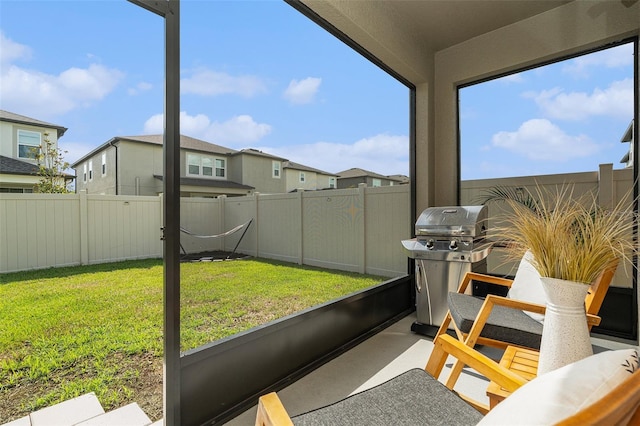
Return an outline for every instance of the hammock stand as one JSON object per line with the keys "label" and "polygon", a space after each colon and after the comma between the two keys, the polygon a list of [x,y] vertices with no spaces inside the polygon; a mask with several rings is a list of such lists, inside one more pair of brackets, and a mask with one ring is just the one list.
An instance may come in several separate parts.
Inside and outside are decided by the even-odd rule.
{"label": "hammock stand", "polygon": [[[241,242],[253,220],[251,219],[243,224],[237,226],[224,233],[215,235],[199,235],[189,231],[186,228],[180,227],[181,232],[196,238],[201,238],[205,239],[225,237],[234,234],[244,227],[244,230],[241,235],[232,252],[227,256],[225,260],[229,260],[229,259],[235,252]],[[185,256],[188,254],[180,241],[180,247]]]}

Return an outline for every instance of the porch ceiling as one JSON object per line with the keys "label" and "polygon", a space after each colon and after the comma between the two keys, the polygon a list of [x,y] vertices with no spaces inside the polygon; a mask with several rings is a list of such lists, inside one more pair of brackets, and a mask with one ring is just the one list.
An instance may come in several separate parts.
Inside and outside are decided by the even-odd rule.
{"label": "porch ceiling", "polygon": [[425,58],[425,53],[439,51],[486,33],[531,17],[570,2],[574,0],[454,0],[419,0],[354,1],[334,0],[299,0],[315,13],[353,40],[412,83],[417,84],[426,79],[429,72],[430,64]]}

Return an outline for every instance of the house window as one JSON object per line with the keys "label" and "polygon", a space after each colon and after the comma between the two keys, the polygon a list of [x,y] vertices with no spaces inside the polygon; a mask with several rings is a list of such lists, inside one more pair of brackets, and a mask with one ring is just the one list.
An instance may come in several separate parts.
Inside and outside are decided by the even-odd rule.
{"label": "house window", "polygon": [[375,187],[380,187],[381,185],[381,180],[379,179],[375,179],[375,177],[372,181],[372,186]]}
{"label": "house window", "polygon": [[272,164],[272,177],[275,178],[280,178],[281,165],[279,161],[273,161]]}
{"label": "house window", "polygon": [[329,181],[329,187],[333,189],[334,187],[335,189],[335,178],[330,178]]}
{"label": "house window", "polygon": [[36,159],[36,157],[39,152],[41,145],[41,134],[37,132],[22,130],[17,130],[18,148],[18,157],[28,159]]}
{"label": "house window", "polygon": [[213,175],[213,160],[210,158],[202,158],[202,175],[204,176],[208,176],[212,177]]}
{"label": "house window", "polygon": [[106,174],[106,153],[102,153],[101,162],[101,172],[102,176],[105,176]]}
{"label": "house window", "polygon": [[226,177],[226,160],[212,157],[195,154],[187,154],[187,175],[224,178]]}
{"label": "house window", "polygon": [[215,160],[216,172],[216,177],[225,177],[226,175],[226,161],[223,159],[217,159]]}
{"label": "house window", "polygon": [[90,160],[89,163],[88,169],[88,173],[89,181],[92,181],[93,177],[93,171],[92,164],[92,160]]}
{"label": "house window", "polygon": [[32,189],[26,188],[0,188],[0,193],[32,193],[33,191]]}
{"label": "house window", "polygon": [[188,170],[188,174],[193,175],[200,175],[200,157],[196,155],[192,154],[188,154],[187,157]]}
{"label": "house window", "polygon": [[303,183],[305,182],[305,174],[304,172],[300,172],[299,179],[300,182]]}
{"label": "house window", "polygon": [[83,183],[86,183],[87,181],[87,166],[86,162],[83,166]]}

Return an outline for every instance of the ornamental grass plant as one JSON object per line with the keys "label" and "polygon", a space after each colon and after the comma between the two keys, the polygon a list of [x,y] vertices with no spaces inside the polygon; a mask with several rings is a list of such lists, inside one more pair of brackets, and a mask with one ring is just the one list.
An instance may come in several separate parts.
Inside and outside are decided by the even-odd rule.
{"label": "ornamental grass plant", "polygon": [[505,242],[509,256],[514,259],[520,259],[526,250],[530,250],[534,258],[533,265],[542,276],[583,283],[591,283],[606,269],[623,260],[629,261],[637,251],[637,244],[634,234],[635,224],[632,198],[628,193],[611,210],[599,207],[596,195],[591,193],[580,197],[574,197],[574,187],[570,185],[546,189],[537,185],[534,192],[529,194],[528,199],[535,200],[533,205],[506,197],[504,201],[511,209],[496,230],[496,236]]}

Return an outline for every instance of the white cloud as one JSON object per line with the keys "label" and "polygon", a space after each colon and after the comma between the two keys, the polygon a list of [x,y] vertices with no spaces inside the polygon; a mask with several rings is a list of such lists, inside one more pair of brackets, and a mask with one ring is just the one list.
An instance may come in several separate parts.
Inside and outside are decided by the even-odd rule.
{"label": "white cloud", "polygon": [[114,89],[124,76],[122,72],[116,69],[111,69],[99,64],[92,64],[85,68],[72,67],[56,75],[20,67],[10,62],[28,57],[30,51],[28,47],[13,42],[1,35],[2,67],[0,77],[0,96],[3,108],[14,111],[45,119],[59,115],[80,107],[85,107],[102,99]]}
{"label": "white cloud", "polygon": [[304,104],[311,103],[314,99],[319,89],[322,79],[313,77],[309,77],[302,80],[292,80],[289,84],[283,95],[283,97],[293,104]]}
{"label": "white cloud", "polygon": [[633,61],[633,42],[623,45],[575,58],[569,61],[563,68],[563,72],[567,73],[576,77],[584,77],[588,76],[589,68],[596,67],[615,68],[632,65]]}
{"label": "white cloud", "polygon": [[[183,110],[180,114],[180,119],[181,133],[187,135],[217,144],[224,145],[230,145],[238,147],[245,147],[244,144],[256,142],[271,132],[272,128],[267,124],[255,122],[251,116],[247,115],[242,115],[236,116],[224,122],[212,121],[204,114],[199,114],[192,116]],[[148,134],[153,134],[162,133],[163,129],[163,114],[156,114],[148,119],[144,125],[144,132]]]}
{"label": "white cloud", "polygon": [[31,56],[31,49],[27,46],[16,42],[6,37],[2,31],[0,31],[0,68],[7,66],[17,60],[28,60]]}
{"label": "white cloud", "polygon": [[147,91],[153,88],[153,84],[146,82],[140,82],[134,87],[129,88],[127,91],[129,95],[137,95],[142,92]]}
{"label": "white cloud", "polygon": [[190,76],[181,79],[181,92],[184,94],[193,94],[205,96],[216,96],[224,94],[234,94],[249,98],[267,91],[265,83],[258,77],[249,75],[241,76],[233,76],[222,72],[218,72],[203,68],[200,68],[192,72]]}
{"label": "white cloud", "polygon": [[530,160],[553,161],[561,162],[580,157],[586,157],[592,155],[598,151],[599,147],[586,135],[571,136],[546,119],[534,119],[524,122],[516,132],[501,131],[492,137],[492,143],[494,147],[502,148],[524,156]]}
{"label": "white cloud", "polygon": [[409,175],[409,144],[407,136],[401,135],[378,134],[374,136],[361,139],[351,144],[327,142],[276,147],[258,147],[263,151],[286,158],[293,161],[325,171],[334,173],[352,168],[360,168],[384,175],[399,174]]}
{"label": "white cloud", "polygon": [[623,80],[612,82],[610,86],[603,90],[598,88],[594,89],[592,93],[580,92],[565,93],[561,88],[555,88],[537,93],[533,92],[528,92],[523,95],[533,99],[547,117],[566,120],[582,120],[592,116],[609,116],[627,119],[632,116],[634,95],[633,84],[633,79],[628,78]]}
{"label": "white cloud", "polygon": [[506,83],[521,83],[525,81],[521,73],[516,73],[508,75],[507,75],[496,80],[497,82]]}

